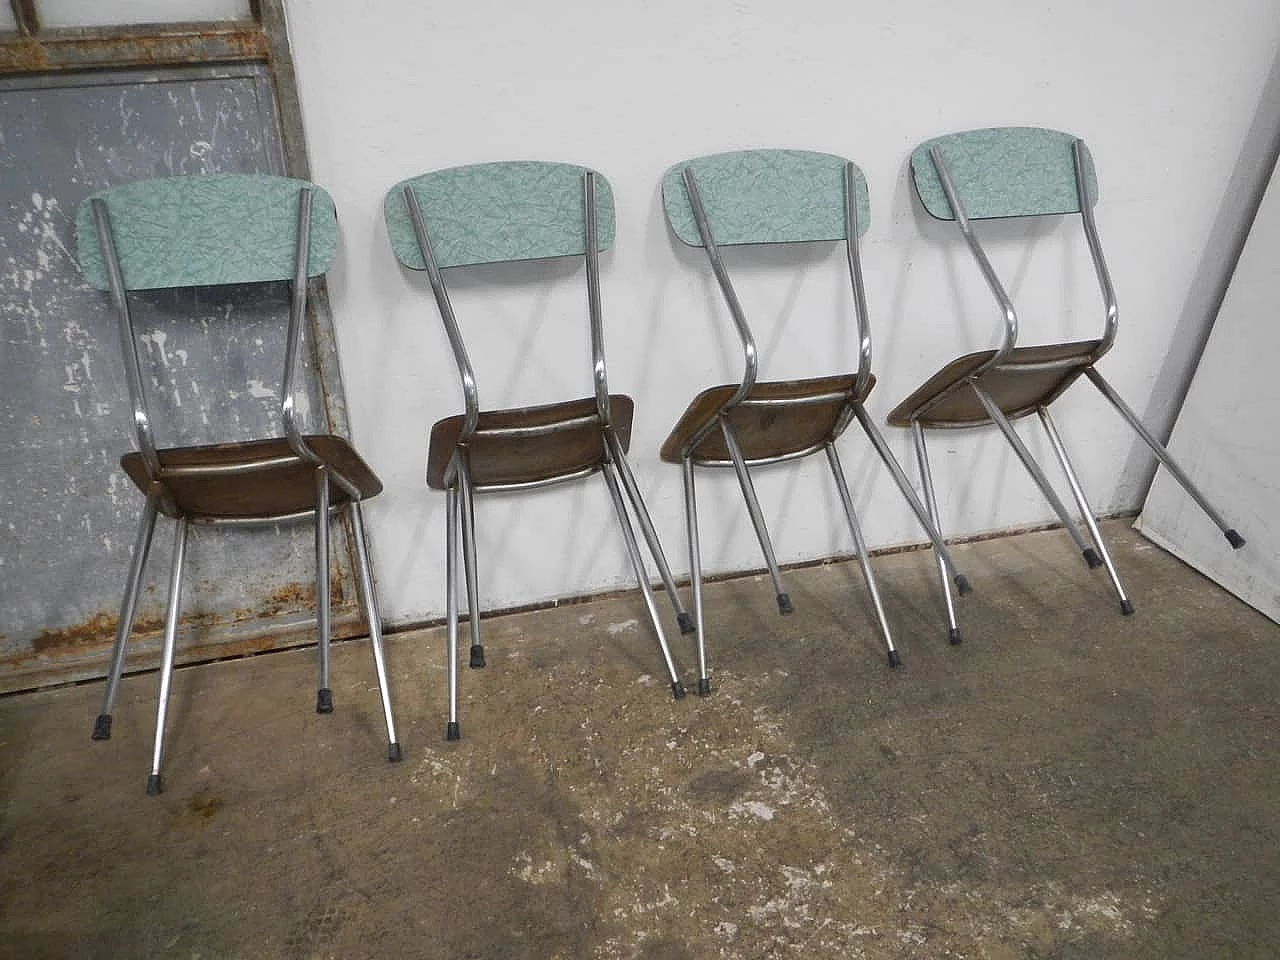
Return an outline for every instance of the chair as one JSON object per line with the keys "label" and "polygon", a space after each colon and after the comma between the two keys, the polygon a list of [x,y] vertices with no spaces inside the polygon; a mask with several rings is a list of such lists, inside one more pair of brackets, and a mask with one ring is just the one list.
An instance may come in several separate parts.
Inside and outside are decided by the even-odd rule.
{"label": "chair", "polygon": [[[871,370],[871,337],[857,243],[869,225],[869,201],[864,176],[855,164],[833,155],[791,150],[751,150],[700,157],[674,165],[663,176],[662,193],[667,222],[679,241],[705,250],[743,347],[744,373],[741,382],[707,388],[695,397],[660,449],[662,459],[682,466],[701,695],[710,691],[705,643],[694,467],[733,467],[776,593],[780,614],[792,611],[750,475],[750,468],[825,453],[841,500],[892,666],[901,662],[888,625],[835,444],[851,421],[857,420],[964,593],[970,589],[964,576],[954,573],[948,553],[906,477],[863,406],[876,381]],[[721,257],[721,246],[807,242],[844,240],[858,330],[859,353],[856,371],[799,380],[759,381],[756,342]],[[952,643],[960,643],[960,633],[948,592],[948,633]]]}
{"label": "chair", "polygon": [[[118,319],[137,447],[120,461],[125,472],[146,498],[124,592],[101,714],[94,725],[93,739],[110,739],[113,705],[158,513],[177,521],[164,632],[159,704],[148,793],[159,794],[166,718],[174,661],[184,562],[189,524],[260,524],[313,516],[316,524],[316,587],[319,665],[318,713],[333,712],[329,679],[329,517],[346,508],[353,528],[359,590],[368,624],[392,762],[401,759],[390,703],[378,612],[365,541],[361,502],[381,491],[381,483],[344,438],[331,435],[302,435],[294,405],[309,279],[327,270],[336,249],[336,214],[328,193],[311,183],[274,176],[208,175],[141,181],[100,191],[84,201],[78,209],[76,227],[80,265],[90,285],[110,292]],[[131,291],[291,281],[290,308],[280,410],[284,436],[201,446],[157,447],[130,308]]]}
{"label": "chair", "polygon": [[[1118,307],[1095,225],[1093,208],[1097,200],[1096,172],[1085,142],[1067,133],[1039,128],[1010,127],[964,131],[929,140],[915,149],[911,157],[912,179],[922,206],[935,219],[955,221],[999,307],[1003,334],[998,348],[966,354],[942,367],[889,414],[890,425],[911,428],[926,500],[935,525],[938,520],[925,440],[925,429],[969,428],[995,423],[1062,522],[1091,568],[1105,567],[1126,616],[1133,611],[1048,408],[1082,375],[1093,383],[1179,481],[1238,550],[1246,541],[1220,516],[1094,366],[1111,347],[1117,333]],[[1012,300],[997,276],[976,235],[972,221],[1013,217],[1057,217],[1079,213],[1104,303],[1105,323],[1101,338],[1030,346],[1018,345],[1018,319]],[[1034,458],[1012,426],[1012,420],[1036,413],[1063,471],[1092,543],[1087,542]]]}
{"label": "chair", "polygon": [[[477,164],[424,173],[393,186],[385,197],[384,212],[391,245],[402,266],[426,272],[461,376],[466,413],[436,422],[430,433],[426,483],[447,493],[446,545],[448,681],[447,740],[460,738],[457,703],[458,676],[457,537],[461,533],[471,641],[469,665],[478,669],[486,663],[479,633],[479,607],[473,500],[477,492],[526,490],[601,473],[604,478],[676,698],[686,695],[662,628],[654,597],[627,511],[628,503],[643,533],[684,632],[693,631],[627,459],[633,415],[632,398],[609,392],[605,362],[598,257],[613,241],[615,208],[606,178],[587,168],[568,164],[524,161]],[[593,396],[537,406],[483,411],[475,377],[444,280],[443,270],[478,265],[564,257],[585,259]]]}

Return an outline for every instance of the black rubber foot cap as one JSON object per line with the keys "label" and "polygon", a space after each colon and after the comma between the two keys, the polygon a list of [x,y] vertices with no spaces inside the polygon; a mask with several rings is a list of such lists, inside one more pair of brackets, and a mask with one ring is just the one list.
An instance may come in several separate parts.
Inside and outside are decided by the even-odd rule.
{"label": "black rubber foot cap", "polygon": [[331,688],[320,688],[317,693],[316,712],[319,714],[329,714],[334,712],[334,706]]}
{"label": "black rubber foot cap", "polygon": [[967,595],[974,592],[966,576],[962,574],[956,574],[954,581],[961,596]]}
{"label": "black rubber foot cap", "polygon": [[696,626],[692,617],[688,612],[678,614],[678,622],[681,634],[685,635],[696,632]]}
{"label": "black rubber foot cap", "polygon": [[950,628],[948,632],[949,643],[954,646],[960,645],[962,643],[962,639],[960,631],[958,628]]}
{"label": "black rubber foot cap", "polygon": [[1227,540],[1233,549],[1239,549],[1246,545],[1246,540],[1233,529],[1228,529],[1224,534]]}
{"label": "black rubber foot cap", "polygon": [[394,763],[402,761],[402,753],[400,745],[398,742],[390,742],[388,750],[388,761]]}
{"label": "black rubber foot cap", "polygon": [[475,669],[484,668],[486,665],[483,645],[475,644],[470,647],[469,663],[469,667]]}
{"label": "black rubber foot cap", "polygon": [[781,593],[777,595],[777,603],[780,614],[785,615],[793,613],[794,609],[790,598],[787,593]]}
{"label": "black rubber foot cap", "polygon": [[447,723],[446,741],[457,741],[461,739],[460,727],[457,721]]}
{"label": "black rubber foot cap", "polygon": [[1121,613],[1126,616],[1134,614],[1134,608],[1131,602],[1128,599],[1121,601]]}
{"label": "black rubber foot cap", "polygon": [[686,692],[683,685],[680,681],[676,681],[671,684],[673,699],[679,700],[686,696]]}
{"label": "black rubber foot cap", "polygon": [[1096,552],[1091,548],[1088,548],[1083,551],[1083,556],[1089,568],[1094,569],[1103,565],[1103,562]]}
{"label": "black rubber foot cap", "polygon": [[888,652],[888,662],[891,667],[898,667],[901,663],[901,659],[898,652],[895,649]]}
{"label": "black rubber foot cap", "polygon": [[148,778],[146,790],[147,794],[152,796],[159,795],[162,791],[161,774],[150,774]]}
{"label": "black rubber foot cap", "polygon": [[708,678],[699,678],[697,686],[697,692],[699,696],[708,696],[711,692],[711,685]]}
{"label": "black rubber foot cap", "polygon": [[96,718],[92,735],[92,740],[109,740],[111,737],[112,725],[112,716],[109,714],[101,714]]}

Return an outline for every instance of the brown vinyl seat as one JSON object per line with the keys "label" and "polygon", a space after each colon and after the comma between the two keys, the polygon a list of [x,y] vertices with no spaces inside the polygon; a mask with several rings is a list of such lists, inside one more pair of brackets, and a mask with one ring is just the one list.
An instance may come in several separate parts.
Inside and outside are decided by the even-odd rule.
{"label": "brown vinyl seat", "polygon": [[[662,628],[653,593],[633,531],[631,515],[641,529],[683,631],[694,629],[684,608],[639,489],[627,461],[634,410],[632,398],[608,392],[597,257],[614,241],[614,205],[609,183],[596,171],[576,165],[525,161],[476,164],[425,173],[397,184],[385,195],[384,214],[392,249],[404,267],[426,272],[461,376],[466,412],[438,421],[431,429],[428,450],[427,485],[447,493],[447,595],[449,713],[445,738],[459,739],[458,684],[457,536],[461,534],[471,640],[470,667],[484,667],[473,513],[475,492],[529,489],[601,473],[607,485],[623,537],[669,677],[674,698],[686,694]],[[456,267],[581,256],[586,272],[594,396],[548,404],[496,410],[481,410],[474,375],[442,273]]]}
{"label": "brown vinyl seat", "polygon": [[[1032,413],[1061,395],[1088,368],[1102,343],[1101,339],[1066,343],[1015,347],[1002,362],[982,375],[982,386],[1008,419],[1013,420]],[[892,426],[908,427],[916,420],[924,427],[968,427],[992,422],[989,415],[972,391],[963,388],[971,376],[995,359],[997,351],[987,350],[964,355],[945,365],[889,413],[887,421]]]}
{"label": "brown vinyl seat", "polygon": [[[923,507],[863,406],[876,382],[870,368],[871,340],[858,254],[858,240],[869,224],[869,203],[864,174],[849,160],[828,154],[790,150],[747,150],[701,157],[678,163],[665,173],[661,190],[667,222],[680,242],[704,248],[742,344],[745,374],[741,383],[717,385],[698,392],[661,447],[662,460],[682,465],[695,624],[699,655],[699,693],[710,692],[702,608],[700,552],[696,508],[695,467],[733,467],[775,590],[780,613],[791,613],[791,599],[786,593],[749,470],[824,452],[836,485],[892,666],[901,662],[884,612],[835,443],[856,418],[946,563],[951,562]],[[782,381],[758,379],[759,364],[754,337],[723,261],[720,248],[741,245],[843,241],[858,326],[859,353],[855,371]],[[950,638],[960,641],[953,610],[948,610]],[[962,592],[968,588],[964,577],[955,575]]]}
{"label": "brown vinyl seat", "polygon": [[828,439],[842,430],[841,420],[851,404],[864,402],[874,386],[874,375],[859,387],[856,375],[848,375],[755,383],[743,401],[725,409],[741,384],[720,385],[701,391],[693,400],[660,449],[663,461],[679,464],[683,459],[681,452],[695,435],[701,438],[689,451],[696,465],[733,465],[722,431],[705,429],[724,414],[737,436],[744,459],[748,462],[802,456],[821,448]]}
{"label": "brown vinyl seat", "polygon": [[[332,434],[303,434],[297,421],[301,349],[309,280],[326,272],[337,248],[336,214],[329,194],[315,184],[277,176],[237,174],[180,177],[141,181],[100,191],[82,202],[77,215],[77,245],[82,269],[89,283],[112,294],[122,339],[137,450],[120,459],[124,471],[146,498],[125,589],[102,708],[94,727],[93,739],[110,738],[114,703],[157,517],[160,513],[177,521],[166,614],[159,704],[148,793],[159,793],[169,693],[174,663],[184,560],[189,524],[268,524],[310,517],[316,524],[316,605],[319,676],[316,712],[333,712],[329,675],[330,614],[329,527],[334,512],[349,516],[357,563],[358,592],[366,615],[392,762],[401,758],[390,702],[379,617],[365,539],[361,502],[381,492],[381,482],[345,439]],[[281,284],[290,284],[290,304],[278,419],[283,436],[209,444],[157,447],[130,305],[132,292],[191,287]],[[239,432],[233,424],[215,427],[219,434]],[[228,344],[228,357],[236,357],[234,336]],[[243,391],[252,381],[228,385]]]}
{"label": "brown vinyl seat", "polygon": [[336,508],[377,495],[383,487],[379,479],[343,437],[307,434],[301,439],[317,457],[318,464],[293,452],[286,437],[223,444],[182,447],[156,450],[160,469],[152,475],[141,452],[133,452],[121,457],[121,466],[144,496],[156,482],[163,490],[159,502],[160,512],[171,517],[205,521],[257,519],[289,516],[316,510],[316,465],[349,480],[352,492],[329,480],[330,508]]}
{"label": "brown vinyl seat", "polygon": [[[1034,127],[1008,127],[963,131],[931,139],[913,150],[910,165],[915,192],[925,210],[936,219],[956,222],[999,308],[1003,329],[999,348],[966,354],[944,365],[891,411],[888,423],[911,429],[927,503],[935,525],[939,523],[925,440],[926,429],[976,427],[993,424],[1001,431],[1091,567],[1105,567],[1125,615],[1133,611],[1048,409],[1082,375],[1096,386],[1215,522],[1235,549],[1243,545],[1243,539],[1216,512],[1096,369],[1096,363],[1111,349],[1117,332],[1118,308],[1093,217],[1098,188],[1092,157],[1081,139],[1062,132]],[[982,247],[972,221],[1018,217],[1060,218],[1078,213],[1102,295],[1105,321],[1102,338],[1040,345],[1019,345],[1018,313]],[[1089,536],[1088,542],[1011,422],[1034,413],[1038,416],[1064,473]]]}
{"label": "brown vinyl seat", "polygon": [[[600,471],[604,462],[601,438],[603,428],[595,396],[576,400],[537,406],[480,412],[475,431],[465,442],[472,483],[478,489],[530,486]],[[427,483],[432,489],[447,490],[450,485],[446,475],[459,447],[466,420],[465,414],[440,420],[432,426],[428,449]],[[634,408],[633,400],[627,395],[610,394],[610,424],[624,452],[629,450]]]}

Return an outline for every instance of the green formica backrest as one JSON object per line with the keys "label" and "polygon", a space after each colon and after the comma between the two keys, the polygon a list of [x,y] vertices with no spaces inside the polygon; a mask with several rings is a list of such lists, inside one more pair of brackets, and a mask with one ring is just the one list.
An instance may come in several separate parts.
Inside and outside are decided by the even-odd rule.
{"label": "green formica backrest", "polygon": [[[723,153],[690,159],[674,165],[662,177],[662,195],[667,221],[679,240],[691,246],[702,244],[682,174],[690,166],[716,245],[801,242],[845,239],[847,234],[845,203],[845,170],[848,160],[829,154],[797,150],[765,149]],[[870,224],[870,206],[865,177],[855,165],[854,172],[858,234],[864,234]]]}
{"label": "green formica backrest", "polygon": [[[392,248],[400,262],[411,269],[425,269],[425,263],[416,239],[404,195],[406,185],[411,188],[421,210],[438,268],[583,255],[587,252],[583,178],[590,171],[585,167],[561,163],[534,161],[506,161],[454,167],[427,173],[402,181],[389,190],[384,201],[384,215]],[[612,246],[615,230],[613,194],[607,180],[596,172],[595,189],[598,251]]]}
{"label": "green formica backrest", "polygon": [[[967,217],[977,219],[1078,213],[1081,209],[1073,152],[1074,135],[1043,128],[1029,127],[1009,127],[972,130],[934,138],[918,146],[911,155],[911,168],[916,190],[925,209],[936,219],[955,220],[931,157],[931,148],[938,146]],[[1086,147],[1083,151],[1085,180],[1090,206],[1097,203],[1097,182],[1091,157]]]}
{"label": "green formica backrest", "polygon": [[138,181],[97,192],[81,203],[77,211],[76,228],[79,263],[88,282],[99,290],[110,288],[90,202],[97,197],[105,201],[110,216],[112,235],[127,290],[265,282],[294,278],[300,192],[309,186],[313,192],[307,275],[317,276],[327,271],[337,249],[336,214],[332,200],[324,189],[304,181],[270,175],[228,174],[191,176]]}

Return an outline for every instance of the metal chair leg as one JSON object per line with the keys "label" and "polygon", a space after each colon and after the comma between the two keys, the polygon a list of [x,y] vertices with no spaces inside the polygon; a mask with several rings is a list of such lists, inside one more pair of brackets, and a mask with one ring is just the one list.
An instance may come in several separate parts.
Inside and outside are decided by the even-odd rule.
{"label": "metal chair leg", "polygon": [[1115,567],[1103,540],[1094,516],[1047,407],[1041,406],[1038,410],[1038,414],[1048,436],[1052,447],[1063,470],[1079,510],[1099,553],[1119,599],[1122,613],[1126,615],[1132,614],[1134,609],[1124,590]]}
{"label": "metal chair leg", "polygon": [[458,716],[458,617],[457,576],[458,530],[461,522],[459,504],[459,492],[456,484],[447,488],[446,519],[446,608],[448,675],[448,717],[446,739],[452,742],[461,738]]}
{"label": "metal chair leg", "polygon": [[614,466],[609,460],[602,463],[602,471],[612,499],[627,550],[653,627],[655,631],[670,678],[673,697],[678,700],[686,695],[676,668],[659,619],[656,602],[630,522],[618,479],[614,474]]}
{"label": "metal chair leg", "polygon": [[165,729],[175,656],[177,627],[179,616],[179,605],[188,529],[188,521],[183,517],[178,519],[175,532],[173,556],[168,596],[162,654],[161,677],[153,751],[152,768],[147,783],[147,793],[152,796],[162,792],[161,767]]}
{"label": "metal chair leg", "polygon": [[883,639],[888,649],[888,660],[891,667],[900,665],[900,657],[895,647],[871,566],[868,550],[860,528],[841,464],[833,443],[828,442],[825,447],[828,460],[853,538],[868,590],[871,596]]}
{"label": "metal chair leg", "polygon": [[930,518],[901,466],[893,455],[883,437],[862,405],[858,403],[853,409],[861,427],[890,473],[917,519],[929,537],[935,549],[945,562],[960,595],[965,596],[973,591],[966,577],[957,571],[948,548]]}
{"label": "metal chair leg", "polygon": [[681,633],[685,635],[694,631],[694,623],[681,601],[671,571],[647,508],[616,433],[611,429],[605,431],[606,442],[610,456],[618,469],[618,473],[634,514],[651,553],[676,614]]}
{"label": "metal chair leg", "polygon": [[1093,548],[1084,541],[1075,521],[1070,515],[1062,501],[1052,487],[1044,473],[1001,410],[981,388],[974,383],[970,383],[971,388],[992,420],[1000,430],[1024,466],[1062,522],[1064,527],[1077,545],[1090,569],[1102,566],[1102,562]]}
{"label": "metal chair leg", "polygon": [[357,562],[360,594],[368,627],[388,738],[388,760],[395,763],[401,759],[401,749],[396,733],[390,700],[389,685],[386,668],[379,610],[368,552],[360,501],[351,501],[350,509]]}
{"label": "metal chair leg", "polygon": [[702,579],[700,560],[700,549],[697,514],[694,469],[693,460],[687,456],[682,462],[687,538],[689,551],[691,600],[693,608],[693,619],[696,635],[699,675],[697,691],[700,696],[707,696],[711,691],[707,661],[703,617]]}
{"label": "metal chair leg", "polygon": [[319,681],[316,704],[316,712],[322,714],[332,713],[334,708],[330,683],[330,664],[331,606],[329,573],[330,567],[329,511],[330,497],[327,471],[322,467],[315,469],[316,505],[315,513],[316,587],[317,643],[319,663]]}
{"label": "metal chair leg", "polygon": [[158,511],[159,493],[153,490],[148,495],[139,524],[123,596],[101,710],[95,721],[92,736],[93,740],[107,740],[111,737],[113,705],[125,663],[127,645],[135,619],[142,575],[149,555]]}
{"label": "metal chair leg", "polygon": [[726,417],[721,417],[719,422],[748,510],[770,576],[774,586],[779,612],[785,615],[793,612],[792,602],[783,585],[780,572],[758,500],[734,430]]}
{"label": "metal chair leg", "polygon": [[[923,428],[918,421],[913,421],[912,426],[915,449],[924,495],[924,502],[934,529],[942,536],[939,516],[929,463]],[[962,641],[955,610],[955,604],[951,592],[946,560],[935,551],[935,555],[944,596],[948,626],[948,636],[951,644],[958,645]]]}
{"label": "metal chair leg", "polygon": [[457,468],[461,497],[462,539],[464,566],[469,612],[469,627],[471,643],[469,654],[469,667],[477,669],[485,667],[484,651],[480,638],[480,623],[478,593],[478,582],[474,517],[474,490],[470,476],[469,461],[464,454],[459,454]]}
{"label": "metal chair leg", "polygon": [[1208,501],[1188,476],[1173,459],[1167,448],[1152,435],[1138,417],[1094,367],[1090,366],[1085,371],[1086,375],[1117,410],[1212,521],[1221,530],[1234,550],[1244,546],[1246,541],[1235,529],[1230,527],[1226,521]]}

